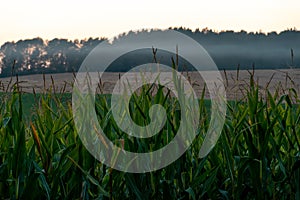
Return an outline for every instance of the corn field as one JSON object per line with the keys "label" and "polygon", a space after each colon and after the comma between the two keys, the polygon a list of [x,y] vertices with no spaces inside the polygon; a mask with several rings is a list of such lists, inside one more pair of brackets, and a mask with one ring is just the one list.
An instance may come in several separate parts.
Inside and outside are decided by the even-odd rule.
{"label": "corn field", "polygon": [[[242,99],[228,101],[226,119],[221,136],[213,150],[205,158],[199,158],[199,151],[209,125],[210,107],[210,102],[202,96],[199,100],[200,120],[196,138],[193,143],[183,156],[169,166],[153,172],[141,174],[124,173],[107,167],[94,158],[83,145],[74,126],[70,94],[53,92],[50,87],[48,92],[37,94],[25,94],[19,91],[17,84],[13,85],[12,89],[1,93],[0,118],[0,195],[1,199],[275,199],[300,199],[300,99],[295,88],[290,88],[287,93],[281,94],[278,90],[274,93],[266,92],[264,96],[259,93],[259,87],[252,78],[246,93]],[[164,93],[164,87],[155,85],[146,85],[141,88],[141,92],[135,93],[131,98],[129,109],[133,120],[140,125],[146,125],[149,121],[148,111],[152,104],[161,104],[167,111],[167,119],[163,132],[149,139],[139,139],[131,137],[119,130],[110,113],[110,95],[97,95],[95,108],[99,122],[109,139],[129,151],[147,152],[161,148],[169,142],[176,134],[181,117],[178,102],[170,93]],[[28,109],[28,101],[33,102],[33,106]]]}

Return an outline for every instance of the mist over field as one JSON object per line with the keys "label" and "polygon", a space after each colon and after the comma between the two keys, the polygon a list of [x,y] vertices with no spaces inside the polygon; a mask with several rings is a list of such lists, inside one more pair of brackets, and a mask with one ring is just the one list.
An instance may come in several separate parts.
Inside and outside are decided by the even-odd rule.
{"label": "mist over field", "polygon": [[300,9],[300,0],[253,0],[249,1],[231,0],[200,1],[196,0],[107,1],[103,0],[69,1],[54,0],[46,1],[31,0],[27,1],[3,0],[1,4],[0,17],[1,22],[0,41],[0,199],[51,199],[110,200],[129,199],[146,200],[183,199],[194,200],[203,199],[242,200],[257,199],[300,200]]}
{"label": "mist over field", "polygon": [[[275,69],[294,68],[300,65],[300,31],[294,29],[283,31],[279,33],[273,32],[268,33],[256,32],[257,33],[241,31],[239,32],[227,31],[215,32],[207,28],[201,30],[197,29],[193,31],[189,29],[181,28],[171,28],[185,34],[197,41],[204,47],[213,59],[220,70],[225,69],[229,70],[235,69],[239,66],[240,69],[249,69],[254,66],[257,69]],[[26,74],[51,73],[76,72],[87,55],[94,48],[101,42],[106,40],[106,38],[91,38],[83,40],[54,39],[49,41],[41,38],[33,38],[35,39],[22,40],[15,42],[7,42],[1,46],[0,53],[0,59],[1,77],[11,76],[13,74],[25,75]],[[119,72],[123,72],[127,71],[133,67],[148,62],[153,62],[153,52],[150,46],[149,49],[138,50],[122,56],[108,67],[108,71]],[[169,65],[171,64],[171,58],[176,55],[158,49],[156,56],[158,62]],[[118,40],[127,37],[133,34],[151,34],[152,30],[142,30],[139,32],[130,31],[119,36]],[[193,69],[191,65],[182,58],[179,58],[179,64],[182,68],[178,70]],[[180,53],[180,45],[178,48]],[[190,53],[195,55],[195,52]]]}

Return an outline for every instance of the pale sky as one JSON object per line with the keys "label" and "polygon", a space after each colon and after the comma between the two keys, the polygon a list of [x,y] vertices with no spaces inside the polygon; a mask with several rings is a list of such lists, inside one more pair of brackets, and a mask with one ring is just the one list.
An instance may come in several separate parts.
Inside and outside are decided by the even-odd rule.
{"label": "pale sky", "polygon": [[7,41],[16,41],[23,39],[38,37],[45,39],[61,38],[74,39],[82,39],[92,37],[106,37],[110,38],[124,32],[146,28],[157,28],[166,29],[169,27],[178,27],[182,26],[195,30],[197,27],[201,29],[207,27],[214,30],[236,30],[257,31],[261,30],[264,32],[275,31],[279,32],[288,28],[296,28],[300,29],[300,0],[252,0],[248,1],[236,0],[219,0],[201,1],[183,0],[179,1],[175,0],[152,0],[148,1],[138,0],[126,0],[121,1],[115,0],[106,1],[96,0],[74,1],[68,0],[26,0],[2,0],[0,4],[0,45]]}

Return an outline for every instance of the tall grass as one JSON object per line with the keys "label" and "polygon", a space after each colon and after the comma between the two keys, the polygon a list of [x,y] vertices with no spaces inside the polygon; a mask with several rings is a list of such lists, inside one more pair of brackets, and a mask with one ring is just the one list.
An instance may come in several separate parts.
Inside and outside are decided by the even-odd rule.
{"label": "tall grass", "polygon": [[[0,193],[1,199],[153,199],[300,199],[300,109],[299,105],[300,100],[296,91],[291,87],[289,94],[279,95],[279,91],[273,94],[266,92],[267,98],[259,94],[259,88],[252,75],[244,100],[235,100],[228,103],[228,111],[222,134],[217,144],[210,154],[204,158],[198,158],[199,151],[209,124],[209,101],[204,99],[204,95],[199,99],[200,121],[197,136],[192,145],[183,156],[170,165],[163,169],[149,173],[139,174],[126,173],[114,170],[103,165],[87,152],[76,132],[72,116],[71,101],[65,100],[66,96],[52,91],[34,95],[34,113],[23,113],[24,97],[16,85],[12,92],[8,92],[1,95],[0,120]],[[154,103],[158,103],[165,107],[169,114],[164,130],[166,134],[160,134],[150,139],[138,139],[130,137],[119,130],[111,116],[110,109],[110,95],[98,95],[95,107],[99,121],[107,136],[118,145],[122,145],[127,150],[145,152],[161,148],[173,138],[177,131],[181,115],[178,103],[168,92],[164,93],[162,87],[154,85],[146,85],[141,88],[141,92],[134,94],[129,106],[132,119],[138,124],[143,125],[149,123],[148,110]]]}

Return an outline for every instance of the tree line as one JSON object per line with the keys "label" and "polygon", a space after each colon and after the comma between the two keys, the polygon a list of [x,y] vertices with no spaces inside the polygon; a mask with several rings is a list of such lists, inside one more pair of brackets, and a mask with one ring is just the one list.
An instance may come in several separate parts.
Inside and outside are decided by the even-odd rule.
{"label": "tree line", "polygon": [[[289,29],[279,33],[273,32],[268,33],[239,31],[241,32],[227,31],[214,31],[207,28],[193,30],[181,27],[179,28],[169,28],[183,33],[191,37],[200,43],[208,52],[214,60],[218,67],[224,69],[235,69],[238,65],[242,69],[247,69],[255,65],[256,68],[286,68],[299,66],[300,62],[300,32],[295,29]],[[7,42],[1,46],[0,53],[0,77],[10,76],[16,74],[20,75],[42,73],[52,73],[75,72],[78,70],[81,64],[90,51],[107,38],[91,38],[83,40],[54,39],[49,41],[41,38],[36,38],[32,39],[22,40],[15,42]],[[140,51],[132,52],[127,55],[122,57],[112,64],[111,71],[126,71],[136,65],[153,61],[152,49],[145,51]],[[167,64],[171,62],[170,57],[175,56],[166,52],[159,51],[156,57],[164,59],[160,62]],[[142,32],[149,32],[149,30],[142,30],[138,32],[131,31],[118,36],[123,38],[130,34],[139,34]],[[180,62],[185,64],[190,67],[183,58],[180,58]]]}

